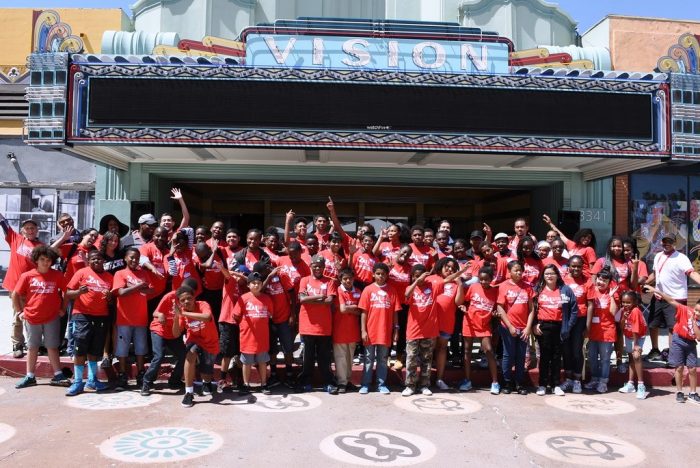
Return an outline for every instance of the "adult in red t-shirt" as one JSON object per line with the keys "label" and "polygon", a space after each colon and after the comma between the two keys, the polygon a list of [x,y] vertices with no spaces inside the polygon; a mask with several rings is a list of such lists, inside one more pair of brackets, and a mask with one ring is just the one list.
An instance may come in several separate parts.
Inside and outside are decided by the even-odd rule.
{"label": "adult in red t-shirt", "polygon": [[12,297],[13,309],[21,311],[21,317],[25,322],[25,329],[27,334],[28,352],[26,364],[27,375],[16,384],[16,388],[23,388],[36,385],[35,371],[39,347],[43,344],[47,349],[50,363],[54,372],[54,376],[51,381],[51,385],[64,385],[69,382],[63,375],[60,364],[58,348],[61,342],[60,327],[60,317],[64,315],[62,304],[62,296],[66,288],[65,279],[61,272],[50,268],[58,257],[58,253],[53,249],[41,245],[34,248],[32,254],[32,262],[37,265],[36,268],[23,273],[16,284]]}
{"label": "adult in red t-shirt", "polygon": [[323,275],[325,267],[325,258],[318,253],[311,260],[311,275],[301,279],[298,295],[300,305],[299,318],[299,332],[303,339],[304,345],[304,355],[302,371],[299,377],[299,384],[305,391],[314,371],[314,367],[317,361],[326,390],[332,394],[338,394],[338,388],[335,384],[330,365],[332,360],[332,305],[337,295],[337,288],[335,282]]}
{"label": "adult in red t-shirt", "polygon": [[481,342],[481,348],[486,356],[492,381],[491,394],[500,394],[500,387],[498,382],[496,358],[493,350],[492,333],[492,320],[496,307],[499,291],[498,287],[493,287],[494,275],[491,266],[483,266],[477,273],[479,281],[470,285],[464,296],[466,311],[463,322],[462,332],[464,343],[465,356],[464,361],[464,375],[466,381],[470,381],[471,367],[471,352],[474,339],[478,338]]}
{"label": "adult in red t-shirt", "polygon": [[195,301],[195,291],[186,286],[181,286],[176,292],[178,301],[174,306],[173,335],[178,336],[185,330],[185,341],[186,355],[184,368],[185,380],[185,395],[182,402],[183,407],[191,407],[194,403],[194,380],[197,364],[203,381],[203,393],[208,394],[214,392],[211,383],[215,358],[219,351],[219,343],[216,323],[213,319],[213,315],[209,306],[205,301]]}
{"label": "adult in red t-shirt", "polygon": [[[405,292],[405,300],[409,306],[408,315],[406,345],[406,367],[405,388],[402,395],[409,396],[419,390],[424,395],[432,395],[430,388],[430,374],[432,366],[432,360],[436,337],[438,336],[438,320],[436,306],[436,297],[439,292],[432,283],[425,280],[430,274],[426,269],[425,265],[417,263],[411,268],[411,276],[412,282]],[[417,373],[420,366],[420,374]]]}
{"label": "adult in red t-shirt", "polygon": [[389,268],[386,264],[380,262],[374,265],[374,282],[363,290],[358,306],[361,311],[361,334],[365,349],[365,359],[360,393],[365,394],[369,392],[369,386],[372,380],[372,373],[375,360],[377,364],[376,369],[378,390],[385,395],[391,392],[386,385],[388,352],[392,344],[392,329],[393,331],[393,339],[398,339],[398,313],[401,308],[401,300],[393,287],[388,284]]}
{"label": "adult in red t-shirt", "polygon": [[249,275],[247,280],[249,292],[242,295],[238,300],[233,312],[234,319],[240,328],[240,342],[241,360],[243,364],[243,379],[245,388],[240,393],[246,393],[250,386],[250,375],[252,367],[256,364],[261,382],[261,389],[264,394],[271,393],[267,384],[267,364],[269,357],[270,342],[269,337],[269,324],[275,308],[273,301],[268,295],[263,293],[263,279],[259,273],[255,272]]}
{"label": "adult in red t-shirt", "polygon": [[349,385],[352,389],[351,377],[354,352],[357,344],[360,340],[360,328],[359,319],[360,311],[358,306],[361,295],[361,290],[354,286],[354,276],[351,269],[345,268],[339,272],[340,285],[337,291],[337,303],[333,315],[333,354],[335,363],[336,377],[340,393],[344,393]]}
{"label": "adult in red t-shirt", "polygon": [[107,387],[97,380],[97,359],[102,356],[106,334],[109,329],[108,325],[109,315],[108,303],[112,300],[112,286],[113,278],[111,274],[104,271],[104,260],[102,255],[99,251],[93,250],[88,255],[88,266],[77,271],[73,276],[67,286],[66,297],[75,301],[71,312],[72,328],[74,343],[74,381],[66,394],[72,396],[79,394],[84,390],[85,385],[82,381],[86,359],[88,363],[88,387],[97,390],[103,390]]}
{"label": "adult in red t-shirt", "polygon": [[[510,278],[499,285],[499,294],[497,300],[497,309],[501,324],[499,331],[504,346],[502,367],[504,378],[504,393],[511,392],[515,384],[519,394],[527,394],[527,390],[524,386],[525,382],[525,359],[534,319],[534,309],[533,305],[534,293],[533,288],[523,281],[523,263],[517,260],[511,260],[508,265]],[[513,366],[515,370],[515,381],[513,377]]]}
{"label": "adult in red t-shirt", "polygon": [[[9,246],[10,254],[10,259],[7,271],[2,284],[3,288],[9,291],[11,300],[14,288],[21,274],[34,268],[35,266],[31,259],[31,255],[33,248],[43,244],[37,239],[38,227],[35,221],[30,219],[23,221],[21,225],[21,229],[19,234],[11,227],[6,219],[0,213],[0,224],[5,234],[5,240]],[[22,322],[19,318],[19,311],[15,310],[13,314],[11,340],[13,344],[13,356],[19,358],[24,355],[24,347],[25,341],[22,326]]]}
{"label": "adult in red t-shirt", "polygon": [[117,385],[125,390],[128,385],[127,361],[130,344],[133,342],[138,374],[137,382],[142,385],[144,371],[145,356],[148,351],[148,341],[147,336],[149,319],[147,302],[148,296],[153,290],[148,273],[139,267],[140,253],[136,247],[130,247],[125,252],[124,258],[127,268],[115,273],[111,292],[116,296],[117,314],[116,318],[117,340],[115,354],[119,361],[119,373]]}

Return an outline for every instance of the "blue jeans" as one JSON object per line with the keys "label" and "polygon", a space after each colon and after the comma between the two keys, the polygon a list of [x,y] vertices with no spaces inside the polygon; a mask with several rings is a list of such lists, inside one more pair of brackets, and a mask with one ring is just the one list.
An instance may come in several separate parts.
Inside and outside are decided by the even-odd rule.
{"label": "blue jeans", "polygon": [[367,345],[365,347],[364,366],[361,384],[363,386],[369,386],[372,381],[372,375],[373,365],[376,357],[376,367],[377,385],[378,387],[386,385],[386,382],[388,370],[388,359],[389,347],[382,345]]}
{"label": "blue jeans", "polygon": [[598,379],[608,379],[610,370],[610,357],[614,346],[614,342],[588,341],[588,351],[589,363],[591,370],[591,377]]}
{"label": "blue jeans", "polygon": [[166,339],[155,333],[151,332],[152,350],[153,356],[144,377],[144,383],[153,384],[157,378],[160,366],[164,357],[166,345],[170,349],[176,360],[175,364],[169,379],[170,382],[180,382],[182,379],[184,364],[185,346],[181,337],[173,339]]}
{"label": "blue jeans", "polygon": [[499,325],[499,331],[503,345],[503,357],[502,362],[503,376],[506,383],[513,382],[513,376],[512,367],[515,366],[515,382],[519,385],[525,384],[525,359],[527,351],[528,342],[522,340],[520,336],[513,337],[505,326]]}

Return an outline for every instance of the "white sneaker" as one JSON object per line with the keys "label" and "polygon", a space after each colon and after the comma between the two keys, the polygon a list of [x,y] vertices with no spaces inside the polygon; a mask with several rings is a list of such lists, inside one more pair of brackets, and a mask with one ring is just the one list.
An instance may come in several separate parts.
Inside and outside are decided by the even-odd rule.
{"label": "white sneaker", "polygon": [[582,385],[580,380],[575,380],[574,382],[573,380],[572,392],[575,394],[581,394],[582,392]]}
{"label": "white sneaker", "polygon": [[558,386],[554,387],[554,395],[559,396],[565,396],[565,391],[561,388],[563,385],[562,386]]}
{"label": "white sneaker", "polygon": [[415,392],[414,391],[411,387],[407,387],[402,391],[401,395],[405,397],[408,397],[414,395]]}
{"label": "white sneaker", "polygon": [[597,384],[596,391],[599,393],[605,393],[608,391],[607,382],[601,381]]}
{"label": "white sneaker", "polygon": [[441,379],[439,380],[437,380],[436,385],[440,390],[448,390],[451,388]]}
{"label": "white sneaker", "polygon": [[422,387],[421,390],[420,389],[422,395],[427,396],[432,396],[433,394],[433,392],[427,387]]}
{"label": "white sneaker", "polygon": [[633,382],[628,381],[628,382],[624,383],[626,384],[618,390],[621,393],[635,393],[635,387]]}
{"label": "white sneaker", "polygon": [[648,395],[645,385],[643,383],[639,383],[638,385],[636,398],[641,400],[645,399]]}
{"label": "white sneaker", "polygon": [[591,390],[595,389],[598,385],[599,381],[598,378],[592,378],[590,381],[582,386],[587,390]]}
{"label": "white sneaker", "polygon": [[546,388],[543,386],[539,386],[536,391],[536,395],[540,396],[544,396],[546,393]]}

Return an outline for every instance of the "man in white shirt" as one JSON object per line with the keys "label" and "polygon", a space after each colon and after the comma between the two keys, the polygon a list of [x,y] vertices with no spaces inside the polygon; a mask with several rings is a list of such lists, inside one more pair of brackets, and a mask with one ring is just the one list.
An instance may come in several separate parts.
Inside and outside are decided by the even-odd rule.
{"label": "man in white shirt", "polygon": [[[654,258],[653,269],[645,284],[652,284],[656,281],[656,288],[680,303],[687,304],[688,292],[688,277],[700,284],[700,274],[695,271],[688,257],[682,253],[675,250],[676,234],[667,234],[662,239],[662,245],[663,251],[656,254]],[[648,326],[652,344],[652,348],[647,358],[649,360],[658,359],[661,355],[658,345],[659,329],[666,328],[671,331],[675,323],[676,308],[659,297],[656,297],[653,309],[649,319]]]}

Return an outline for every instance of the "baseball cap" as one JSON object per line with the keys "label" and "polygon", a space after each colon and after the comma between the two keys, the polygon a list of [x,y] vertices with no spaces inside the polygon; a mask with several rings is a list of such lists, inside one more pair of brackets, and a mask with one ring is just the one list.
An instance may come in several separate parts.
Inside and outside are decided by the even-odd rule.
{"label": "baseball cap", "polygon": [[508,239],[508,235],[505,233],[501,232],[495,235],[494,240],[497,240],[503,238]]}
{"label": "baseball cap", "polygon": [[155,219],[154,215],[149,213],[150,214],[145,214],[139,217],[138,220],[138,224],[146,224],[151,225],[158,224],[156,219]]}
{"label": "baseball cap", "polygon": [[311,260],[311,264],[325,264],[325,259],[322,255],[318,254],[317,254],[313,256]]}
{"label": "baseball cap", "polygon": [[484,235],[482,231],[478,230],[473,230],[470,235],[470,239],[475,238],[477,238],[484,239]]}
{"label": "baseball cap", "polygon": [[38,227],[38,224],[34,219],[30,218],[25,220],[19,225],[22,227],[29,223],[33,224]]}
{"label": "baseball cap", "polygon": [[247,282],[250,283],[254,281],[262,281],[262,276],[257,272],[252,272],[254,273],[250,273],[247,277]]}
{"label": "baseball cap", "polygon": [[664,240],[668,240],[673,243],[675,243],[677,239],[676,235],[672,233],[670,233],[664,235],[661,240],[664,241]]}

